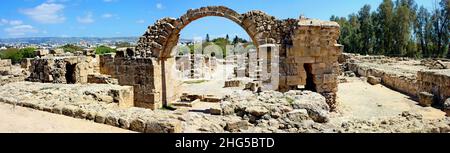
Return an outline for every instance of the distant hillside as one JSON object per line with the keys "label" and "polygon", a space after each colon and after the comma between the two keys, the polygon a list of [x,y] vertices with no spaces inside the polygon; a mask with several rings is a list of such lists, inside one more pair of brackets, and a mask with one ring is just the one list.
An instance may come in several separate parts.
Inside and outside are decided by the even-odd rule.
{"label": "distant hillside", "polygon": [[32,44],[49,43],[77,43],[83,41],[91,43],[98,43],[119,42],[137,42],[138,38],[139,37],[117,37],[111,38],[91,37],[31,37],[29,38],[0,38],[0,43],[28,43]]}

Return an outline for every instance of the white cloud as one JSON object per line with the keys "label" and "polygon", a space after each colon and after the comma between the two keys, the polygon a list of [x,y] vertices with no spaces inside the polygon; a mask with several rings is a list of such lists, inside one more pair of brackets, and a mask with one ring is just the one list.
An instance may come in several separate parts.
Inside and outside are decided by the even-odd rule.
{"label": "white cloud", "polygon": [[14,36],[23,36],[27,34],[33,33],[37,33],[39,31],[37,30],[32,26],[30,25],[17,25],[19,26],[15,26],[8,28],[4,29],[5,32],[9,34],[7,35]]}
{"label": "white cloud", "polygon": [[109,13],[106,13],[102,15],[102,18],[110,18],[114,16],[115,15],[113,15]]}
{"label": "white cloud", "polygon": [[157,3],[156,6],[157,9],[163,9],[164,8],[163,4],[159,3]]}
{"label": "white cloud", "polygon": [[21,25],[24,23],[20,20],[11,20],[13,21],[9,21],[9,24],[14,26]]}
{"label": "white cloud", "polygon": [[38,22],[46,24],[50,24],[61,23],[65,21],[66,19],[62,13],[65,7],[65,6],[61,4],[48,3],[44,3],[42,4],[37,6],[33,8],[21,10],[22,13],[28,16],[34,20]]}
{"label": "white cloud", "polygon": [[136,23],[141,24],[145,23],[145,20],[141,19],[142,20],[137,20]]}
{"label": "white cloud", "polygon": [[9,22],[9,21],[5,19],[1,19],[0,21],[0,25],[8,24]]}
{"label": "white cloud", "polygon": [[19,20],[14,20],[0,19],[0,25],[9,25],[13,26],[22,25],[23,23],[23,21]]}
{"label": "white cloud", "polygon": [[94,18],[93,20],[93,16],[92,12],[89,12],[85,15],[87,16],[81,17],[78,16],[77,19],[77,21],[84,24],[87,24],[95,22]]}

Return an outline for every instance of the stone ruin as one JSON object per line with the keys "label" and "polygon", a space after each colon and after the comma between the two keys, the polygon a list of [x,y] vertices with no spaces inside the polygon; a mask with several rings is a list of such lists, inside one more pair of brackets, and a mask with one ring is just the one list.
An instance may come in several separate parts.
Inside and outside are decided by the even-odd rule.
{"label": "stone ruin", "polygon": [[216,58],[200,54],[187,54],[189,55],[185,55],[176,57],[176,69],[180,72],[177,72],[181,75],[177,76],[182,79],[211,79],[211,74],[215,72],[216,71],[217,63],[218,62]]}
{"label": "stone ruin", "polygon": [[[450,71],[447,67],[450,63],[449,61],[442,60],[426,59],[417,62],[410,67],[420,67],[420,69],[403,69],[397,67],[393,69],[389,68],[395,65],[401,65],[397,62],[414,61],[416,60],[403,57],[368,56],[364,56],[356,54],[349,54],[345,53],[340,57],[340,61],[342,68],[341,72],[348,76],[351,73],[356,73],[351,76],[358,76],[367,77],[370,84],[381,84],[395,90],[415,98],[419,103],[419,105],[426,107],[434,106],[441,109],[447,113],[447,116],[450,115]],[[372,63],[372,65],[368,65],[368,63]]]}
{"label": "stone ruin", "polygon": [[[126,58],[115,58],[110,57],[106,61],[111,64],[114,63],[116,73],[120,74],[119,79],[120,84],[120,77],[126,77],[129,83],[135,86],[135,96],[143,95],[148,95],[144,102],[137,101],[136,103],[142,103],[154,109],[175,100],[180,96],[180,92],[176,89],[180,82],[176,81],[172,72],[175,68],[175,61],[173,48],[177,45],[180,35],[180,31],[190,23],[203,17],[214,16],[227,18],[241,26],[248,34],[257,48],[257,59],[270,61],[270,56],[266,56],[266,59],[262,59],[262,51],[278,52],[274,58],[279,58],[279,63],[274,63],[273,67],[279,67],[278,81],[278,86],[273,86],[267,85],[269,90],[287,91],[293,89],[298,89],[300,85],[309,90],[318,92],[325,96],[329,105],[334,109],[337,89],[337,78],[339,71],[338,57],[342,52],[343,46],[336,43],[340,33],[340,28],[338,24],[334,22],[323,21],[305,18],[279,20],[260,11],[252,11],[242,14],[240,14],[228,8],[221,6],[212,6],[190,10],[185,14],[178,18],[163,18],[148,28],[139,40],[134,52],[130,52]],[[143,75],[136,76],[140,71],[134,71],[135,65],[140,66],[143,61],[149,61],[144,64],[152,71]],[[260,78],[260,80],[255,80],[264,88],[263,82],[267,82],[266,78]],[[147,77],[148,81],[141,81],[140,77]],[[267,66],[269,69],[272,65],[267,62]],[[140,93],[141,89],[145,89],[146,92]],[[271,50],[271,48],[280,48],[277,50]],[[125,64],[127,68],[122,68]],[[114,62],[116,59],[120,62]]]}
{"label": "stone ruin", "polygon": [[[182,96],[181,86],[182,82],[178,80],[176,70],[185,69],[189,78],[199,78],[206,77],[202,72],[214,71],[217,62],[215,58],[203,56],[183,57],[185,65],[190,65],[195,67],[182,66],[177,68],[176,59],[173,50],[178,43],[180,31],[190,23],[201,18],[211,16],[223,17],[232,21],[241,26],[248,33],[256,48],[246,55],[248,60],[243,63],[238,63],[234,73],[236,77],[245,76],[255,78],[248,87],[254,91],[275,90],[283,92],[300,89],[315,91],[323,95],[331,109],[335,108],[337,85],[337,77],[339,73],[338,58],[344,47],[336,43],[340,33],[340,26],[334,22],[322,21],[301,17],[297,19],[288,19],[280,20],[261,11],[252,11],[242,14],[222,6],[212,6],[191,10],[178,18],[163,18],[148,28],[139,40],[137,47],[120,49],[114,54],[108,54],[97,57],[92,49],[88,49],[67,55],[60,50],[38,50],[36,59],[25,59],[22,63],[22,68],[28,69],[31,73],[27,80],[36,82],[51,83],[77,83],[81,84],[90,83],[100,83],[115,84],[133,87],[134,106],[153,109],[157,109],[176,101]],[[266,68],[271,76],[261,76],[261,70]],[[201,59],[199,63],[191,63],[192,57]],[[198,67],[209,69],[197,71]],[[233,82],[229,82],[229,86],[235,86]],[[274,59],[279,62],[270,62]],[[253,69],[255,66],[261,69]]]}
{"label": "stone ruin", "polygon": [[49,83],[53,83],[74,84],[79,83],[81,84],[90,83],[88,80],[89,76],[99,72],[100,66],[99,68],[98,59],[92,49],[86,49],[82,55],[64,55],[64,52],[52,50],[49,53],[49,50],[41,49],[36,52],[38,57],[35,59],[26,59],[22,61],[22,68],[28,69],[31,74],[27,79],[29,81],[36,82]]}

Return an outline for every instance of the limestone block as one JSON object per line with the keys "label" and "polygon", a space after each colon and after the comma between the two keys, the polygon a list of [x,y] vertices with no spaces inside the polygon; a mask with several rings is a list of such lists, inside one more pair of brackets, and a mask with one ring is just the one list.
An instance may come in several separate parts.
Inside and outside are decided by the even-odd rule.
{"label": "limestone block", "polygon": [[419,95],[419,104],[422,106],[426,107],[430,107],[433,103],[434,95],[430,93],[426,92],[420,92]]}
{"label": "limestone block", "polygon": [[54,54],[59,55],[60,54],[64,54],[64,50],[60,48],[56,49],[52,49],[48,52],[51,54]]}
{"label": "limestone block", "polygon": [[180,121],[179,120],[171,119],[165,119],[163,120],[153,120],[147,121],[145,131],[145,133],[181,133],[182,131],[182,126]]}
{"label": "limestone block", "polygon": [[30,58],[24,58],[21,62],[21,68],[28,70],[31,66],[32,62],[30,62],[34,59]]}
{"label": "limestone block", "polygon": [[367,82],[371,84],[372,85],[376,85],[381,83],[381,78],[373,76],[369,76],[367,79]]}
{"label": "limestone block", "polygon": [[42,49],[38,50],[34,53],[36,53],[36,56],[40,56],[40,57],[48,55],[50,51],[46,49]]}
{"label": "limestone block", "polygon": [[95,50],[93,49],[84,49],[83,51],[83,55],[88,56],[94,56],[95,54]]}

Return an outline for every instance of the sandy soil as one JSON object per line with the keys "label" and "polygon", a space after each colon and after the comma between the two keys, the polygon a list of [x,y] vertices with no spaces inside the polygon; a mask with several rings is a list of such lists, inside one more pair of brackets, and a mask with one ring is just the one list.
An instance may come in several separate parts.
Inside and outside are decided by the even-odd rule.
{"label": "sandy soil", "polygon": [[60,115],[53,114],[45,112],[22,107],[15,107],[12,105],[0,103],[0,133],[130,133],[133,131],[130,131],[110,126],[102,124],[98,124],[93,122],[69,117]]}
{"label": "sandy soil", "polygon": [[225,84],[225,81],[232,76],[233,70],[233,65],[228,65],[218,64],[217,66],[217,70],[212,74],[210,79],[206,81],[201,83],[187,84],[186,83],[182,85],[183,88],[185,93],[193,94],[208,95],[212,95],[220,97],[230,94],[234,91],[238,90],[242,90],[244,88],[223,88]]}
{"label": "sandy soil", "polygon": [[422,114],[424,118],[430,119],[445,118],[445,113],[438,109],[430,107],[423,107],[419,106],[417,102],[411,99],[410,97],[388,88],[382,85],[377,85],[373,86],[369,84],[363,80],[359,78],[354,77],[352,78],[345,78],[349,81],[346,83],[340,83],[338,87],[338,96],[337,100],[339,104],[338,108],[343,114],[343,118],[350,118],[369,119],[377,117],[385,117],[396,116],[404,111],[408,111],[415,112]]}

